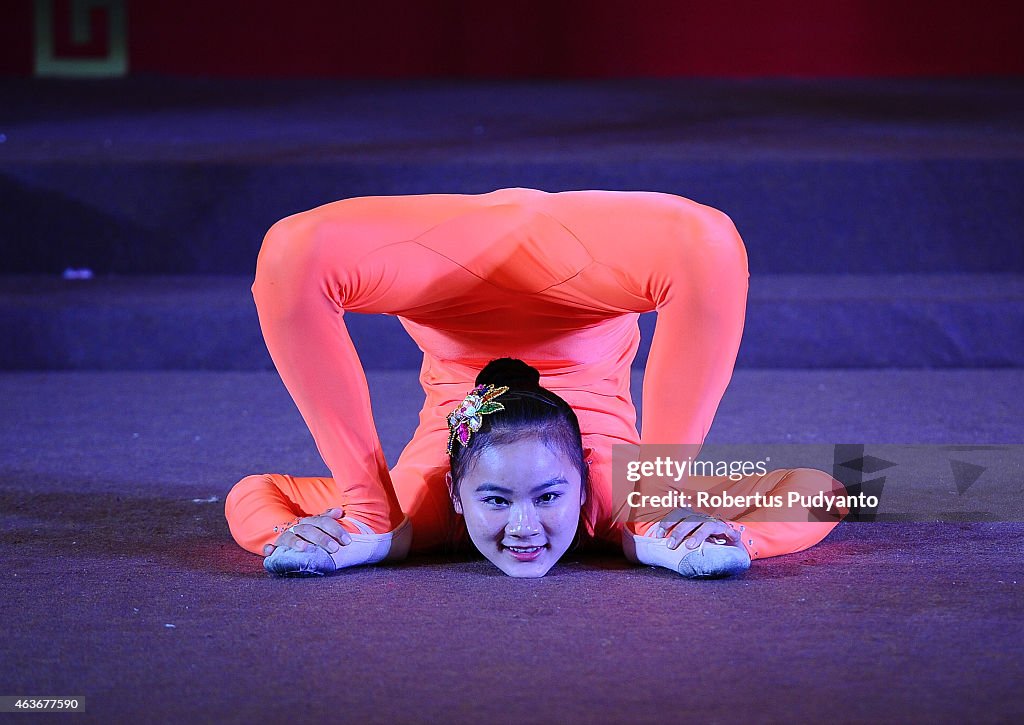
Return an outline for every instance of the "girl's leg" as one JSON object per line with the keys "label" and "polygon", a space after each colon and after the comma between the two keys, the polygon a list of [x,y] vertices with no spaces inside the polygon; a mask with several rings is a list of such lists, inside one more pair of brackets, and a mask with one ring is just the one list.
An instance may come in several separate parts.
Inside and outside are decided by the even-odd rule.
{"label": "girl's leg", "polygon": [[[823,540],[847,512],[845,508],[831,513],[782,507],[699,509],[704,512],[720,518],[737,533],[743,546],[742,551],[734,544],[709,543],[691,551],[681,544],[677,549],[668,550],[666,538],[655,538],[653,530],[668,516],[653,516],[657,511],[643,511],[643,521],[628,521],[630,512],[622,501],[615,501],[613,493],[611,452],[614,440],[595,435],[592,473],[593,494],[596,505],[595,533],[598,539],[620,541],[627,559],[641,563],[668,568],[688,577],[713,577],[734,575],[748,568],[751,560],[801,551]],[[778,470],[733,481],[726,477],[690,477],[684,486],[687,492],[707,491],[713,493],[727,492],[734,497],[752,497],[757,494],[770,501],[777,496],[787,503],[789,492],[797,492],[804,496],[844,494],[844,486],[826,473],[816,469],[803,468]],[[661,494],[668,492],[660,490],[649,493]],[[620,498],[625,493],[615,492]]]}
{"label": "girl's leg", "polygon": [[[225,512],[233,538],[244,548],[254,553],[262,554],[264,545],[273,542],[284,529],[297,518],[317,515],[338,504],[340,496],[333,477],[298,477],[281,474],[262,474],[245,477],[232,488],[225,501]],[[449,464],[444,451],[447,443],[447,428],[442,429],[435,426],[431,430],[421,425],[390,473],[402,509],[411,521],[413,530],[412,551],[422,551],[436,549],[448,543],[457,523],[445,479]]]}
{"label": "girl's leg", "polygon": [[598,540],[618,546],[621,542],[625,512],[616,509],[617,503],[614,499],[612,480],[612,457],[614,446],[625,443],[620,439],[598,434],[588,434],[583,436],[584,447],[589,449],[590,487],[588,499],[583,508],[583,516],[587,526],[587,534]]}
{"label": "girl's leg", "polygon": [[[741,535],[743,544],[753,559],[777,556],[804,550],[822,541],[848,512],[845,508],[828,512],[818,512],[807,509],[796,509],[787,505],[780,508],[767,507],[722,509],[707,512],[727,520]],[[846,492],[843,486],[825,471],[808,468],[774,470],[759,476],[749,476],[735,482],[719,483],[715,488],[726,490],[733,496],[748,496],[759,493],[765,498],[777,496],[785,503],[791,491],[809,497],[822,492],[828,495],[842,495]]]}
{"label": "girl's leg", "polygon": [[[260,474],[244,477],[231,489],[225,501],[225,514],[232,536],[239,545],[250,552],[262,555],[264,546],[275,541],[281,532],[300,518],[318,515],[337,505],[339,495],[333,477],[296,477],[284,474]],[[408,513],[413,529],[412,551],[425,551],[439,548],[448,543],[455,527],[455,515],[448,497],[444,474],[449,470],[444,467],[425,472],[407,468],[391,471],[399,496]]]}
{"label": "girl's leg", "polygon": [[[779,507],[737,507],[699,510],[722,519],[740,534],[743,545],[752,559],[777,556],[804,550],[823,540],[847,512],[845,508],[827,513],[785,506]],[[846,493],[844,487],[826,472],[808,468],[773,470],[763,475],[748,476],[736,481],[720,477],[691,477],[686,487],[688,491],[726,492],[733,497],[752,497],[757,493],[767,500],[777,496],[785,503],[791,491],[809,497],[822,492],[829,496]],[[656,521],[627,523],[628,531],[641,536],[660,522]]]}
{"label": "girl's leg", "polygon": [[[330,235],[318,233],[308,213],[279,223],[270,230],[261,249],[252,290],[265,343],[281,378],[301,414],[335,480],[331,505],[343,508],[346,518],[355,518],[381,534],[395,529],[405,519],[396,497],[372,417],[368,389],[362,367],[344,322],[344,295],[341,289],[357,274],[355,267],[373,230],[366,232],[341,226]],[[343,519],[341,524],[354,533],[359,530],[352,523]]]}
{"label": "girl's leg", "polygon": [[237,543],[250,552],[262,555],[264,545],[273,543],[284,529],[298,518],[320,514],[335,505],[338,499],[337,488],[332,478],[316,477],[297,477],[281,474],[262,474],[247,476],[239,481],[229,492],[225,501],[225,513],[231,534]]}
{"label": "girl's leg", "polygon": [[[402,509],[411,521],[413,536],[411,550],[418,552],[438,549],[453,543],[452,537],[458,527],[458,518],[453,508],[445,475],[449,470],[449,462],[446,452],[448,429],[435,426],[421,425],[403,451],[396,465],[391,471],[391,478]],[[443,420],[444,411],[434,411]]]}

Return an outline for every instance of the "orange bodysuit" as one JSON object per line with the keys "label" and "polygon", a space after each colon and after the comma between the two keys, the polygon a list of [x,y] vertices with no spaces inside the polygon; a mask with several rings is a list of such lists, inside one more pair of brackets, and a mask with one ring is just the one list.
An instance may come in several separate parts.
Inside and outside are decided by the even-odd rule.
{"label": "orange bodysuit", "polygon": [[[745,247],[725,213],[667,193],[590,190],[555,193],[514,187],[480,195],[438,194],[349,198],[285,218],[270,228],[260,251],[252,290],[267,348],[333,477],[323,478],[265,474],[242,478],[226,498],[226,514],[232,535],[241,546],[256,553],[275,540],[284,521],[339,506],[380,533],[396,528],[406,514],[413,523],[413,550],[431,549],[449,540],[458,523],[444,478],[448,469],[446,416],[473,387],[476,374],[493,357],[519,357],[540,370],[542,385],[563,397],[577,413],[585,446],[590,448],[592,491],[584,517],[588,536],[618,543],[622,531],[612,515],[611,448],[616,443],[702,443],[732,374],[743,327],[748,281]],[[375,428],[365,376],[343,319],[346,312],[395,314],[423,352],[420,380],[426,397],[413,438],[389,471]],[[758,521],[757,511],[742,516],[743,542],[754,559],[800,550],[820,541],[835,523]],[[828,475],[799,469],[749,477],[729,489],[771,494],[794,488],[820,491]],[[638,315],[655,309],[658,315],[643,382],[642,439],[630,391],[630,366],[639,345]]]}

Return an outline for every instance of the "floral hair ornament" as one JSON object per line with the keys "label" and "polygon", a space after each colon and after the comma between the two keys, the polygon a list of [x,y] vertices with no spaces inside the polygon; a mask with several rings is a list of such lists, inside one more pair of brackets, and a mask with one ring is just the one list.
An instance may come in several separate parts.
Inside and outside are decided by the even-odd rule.
{"label": "floral hair ornament", "polygon": [[451,456],[454,443],[456,439],[464,446],[468,445],[471,433],[479,430],[482,424],[482,415],[504,410],[504,406],[494,400],[500,395],[509,390],[508,386],[495,387],[492,383],[475,386],[458,407],[451,412],[447,418],[450,433],[446,452]]}

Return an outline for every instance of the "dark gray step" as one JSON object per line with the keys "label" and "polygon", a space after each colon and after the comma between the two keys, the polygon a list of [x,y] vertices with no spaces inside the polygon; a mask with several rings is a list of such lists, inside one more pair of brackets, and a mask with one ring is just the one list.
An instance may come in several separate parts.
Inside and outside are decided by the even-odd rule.
{"label": "dark gray step", "polygon": [[[905,367],[1024,367],[1024,275],[755,275],[752,279],[747,318],[738,363],[740,367],[838,368]],[[244,370],[273,369],[262,339],[250,291],[251,277],[198,276],[98,277],[87,280],[64,280],[57,277],[13,275],[0,278],[0,369],[17,370],[46,369],[181,369]],[[395,317],[349,314],[345,319],[366,369],[418,368],[421,354]],[[643,341],[634,366],[644,365],[656,316],[651,313],[640,316]]]}
{"label": "dark gray step", "polygon": [[748,246],[752,269],[765,273],[1024,273],[1024,82],[1019,80],[703,81],[676,79],[542,82],[256,82],[136,78],[83,84],[0,78],[0,214],[5,219],[0,244],[4,273],[59,273],[66,267],[87,267],[99,274],[250,274],[265,230],[282,217],[338,199],[366,195],[487,192],[502,187],[534,187],[553,192],[574,189],[652,190],[677,194],[724,210],[735,220]]}
{"label": "dark gray step", "polygon": [[357,161],[310,164],[137,163],[112,165],[67,163],[7,164],[0,166],[0,205],[6,218],[0,248],[6,273],[59,273],[67,267],[87,267],[99,274],[244,274],[252,271],[265,231],[279,218],[332,201],[353,196],[437,193],[485,193],[501,187],[522,186],[554,191],[583,188],[653,190],[675,193],[728,212],[746,242],[751,267],[769,273],[1024,272],[1024,160],[921,160],[678,160],[653,157],[612,164],[599,158],[561,163],[508,161],[367,162]]}

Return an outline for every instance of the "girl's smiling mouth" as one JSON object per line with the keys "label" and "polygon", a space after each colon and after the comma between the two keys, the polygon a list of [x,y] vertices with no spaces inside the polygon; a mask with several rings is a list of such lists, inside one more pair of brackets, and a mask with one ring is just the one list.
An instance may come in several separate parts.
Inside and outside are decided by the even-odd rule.
{"label": "girl's smiling mouth", "polygon": [[539,557],[546,547],[545,545],[535,546],[510,546],[502,545],[513,557],[519,561],[532,561]]}

